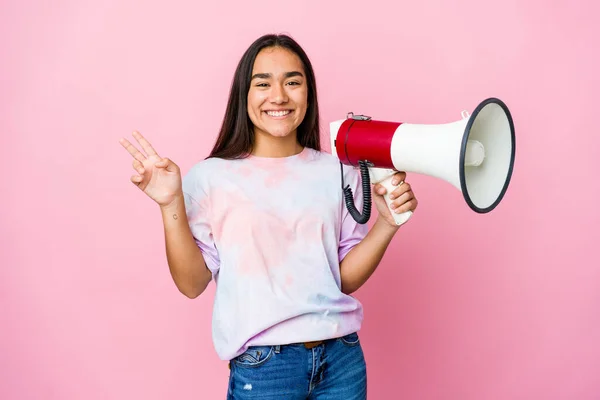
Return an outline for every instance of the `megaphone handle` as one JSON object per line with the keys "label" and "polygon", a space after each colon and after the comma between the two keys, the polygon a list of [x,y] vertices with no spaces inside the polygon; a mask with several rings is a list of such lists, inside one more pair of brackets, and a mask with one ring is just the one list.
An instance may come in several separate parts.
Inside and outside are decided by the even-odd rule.
{"label": "megaphone handle", "polygon": [[[384,197],[389,210],[393,217],[397,225],[399,226],[407,222],[412,215],[412,211],[409,211],[399,214],[390,208],[392,201],[389,196],[396,188],[392,183],[393,175],[392,175],[380,182],[380,184],[386,188],[386,193]],[[403,183],[404,182],[400,182],[399,185]]]}

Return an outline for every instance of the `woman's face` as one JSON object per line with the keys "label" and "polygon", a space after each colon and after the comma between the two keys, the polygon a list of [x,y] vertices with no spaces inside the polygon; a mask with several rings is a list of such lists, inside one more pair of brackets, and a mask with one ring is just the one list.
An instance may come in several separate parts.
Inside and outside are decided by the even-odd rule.
{"label": "woman's face", "polygon": [[301,61],[297,55],[286,49],[278,47],[270,47],[260,51],[256,58],[253,68],[252,77],[248,94],[248,114],[254,126],[255,135],[269,135],[275,137],[286,137],[290,135],[296,135],[296,131],[306,115],[308,90],[304,71]]}

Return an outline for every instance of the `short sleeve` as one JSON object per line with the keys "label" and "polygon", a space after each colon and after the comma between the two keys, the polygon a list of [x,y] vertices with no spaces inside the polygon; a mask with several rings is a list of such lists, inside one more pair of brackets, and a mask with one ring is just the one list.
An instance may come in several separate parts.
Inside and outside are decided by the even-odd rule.
{"label": "short sleeve", "polygon": [[220,264],[219,254],[215,244],[214,239],[210,223],[208,219],[209,214],[208,210],[210,202],[205,190],[201,187],[200,183],[194,180],[194,175],[192,170],[183,180],[183,189],[187,219],[193,236],[197,244],[201,251],[208,268],[211,271],[214,279],[219,270]]}
{"label": "short sleeve", "polygon": [[[350,250],[360,242],[366,235],[369,229],[367,224],[361,224],[357,223],[349,212],[342,195],[342,212],[339,248],[338,252],[340,264]],[[360,178],[359,171],[349,166],[344,165],[344,187],[348,186],[352,189],[352,193],[354,198],[354,204],[361,214],[364,201],[363,196],[362,183]]]}

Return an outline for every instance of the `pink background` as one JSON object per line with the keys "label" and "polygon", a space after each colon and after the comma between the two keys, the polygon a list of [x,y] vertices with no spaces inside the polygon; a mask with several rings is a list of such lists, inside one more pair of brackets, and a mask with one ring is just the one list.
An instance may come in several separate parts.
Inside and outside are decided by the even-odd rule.
{"label": "pink background", "polygon": [[130,183],[131,159],[117,142],[136,128],[146,135],[161,153],[175,160],[185,170],[207,155],[219,128],[234,67],[247,45],[265,32],[289,32],[306,48],[316,68],[324,126],[352,111],[383,119],[420,123],[452,122],[489,95],[501,98],[511,107],[517,130],[517,158],[513,180],[504,202],[490,215],[471,213],[459,192],[446,183],[424,176],[408,176],[421,202],[418,212],[398,234],[374,277],[356,294],[367,308],[362,338],[369,369],[369,399],[515,400],[520,399],[600,399],[600,264],[598,257],[600,138],[598,131],[599,72],[597,5],[591,1],[459,1],[398,2],[394,1],[192,2],[62,0],[58,1],[3,1],[0,7],[0,117],[2,181],[0,188],[0,399],[224,399],[229,371],[212,348],[210,324],[213,287],[193,302],[178,293],[169,275],[164,253],[161,220],[157,207]]}

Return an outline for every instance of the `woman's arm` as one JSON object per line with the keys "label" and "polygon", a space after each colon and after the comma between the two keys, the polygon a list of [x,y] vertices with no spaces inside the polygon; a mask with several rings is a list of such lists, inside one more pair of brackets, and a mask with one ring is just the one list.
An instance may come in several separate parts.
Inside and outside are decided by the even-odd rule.
{"label": "woman's arm", "polygon": [[129,180],[160,206],[164,225],[167,258],[171,274],[178,289],[187,297],[194,298],[202,293],[212,278],[212,274],[207,267],[200,249],[196,243],[188,223],[183,193],[181,173],[178,165],[169,159],[161,157],[146,138],[142,136],[139,132],[135,131],[133,135],[143,150],[143,153],[125,138],[120,138],[120,143],[130,154],[133,158],[132,166],[136,173]]}
{"label": "woman's arm", "polygon": [[376,269],[380,262],[388,246],[399,227],[393,227],[379,217],[372,228],[368,233],[363,240],[354,247],[346,256],[343,260],[340,266],[342,287],[342,292],[346,294],[351,294],[360,288],[370,277]]}
{"label": "woman's arm", "polygon": [[410,185],[404,181],[406,176],[405,172],[397,172],[392,182],[394,186],[398,185],[389,196],[393,201],[391,205],[392,210],[389,209],[383,197],[386,192],[386,188],[378,184],[373,187],[374,200],[378,210],[379,215],[374,225],[361,242],[352,248],[341,262],[340,267],[342,293],[350,294],[359,289],[370,277],[375,271],[399,227],[395,222],[391,213],[402,213],[410,210],[414,211],[418,204]]}
{"label": "woman's arm", "polygon": [[182,196],[178,196],[172,203],[161,208],[161,212],[164,225],[166,252],[169,267],[171,275],[179,291],[189,298],[195,298],[204,292],[211,280],[212,274],[208,268],[199,247],[196,243],[187,220],[184,200]]}

